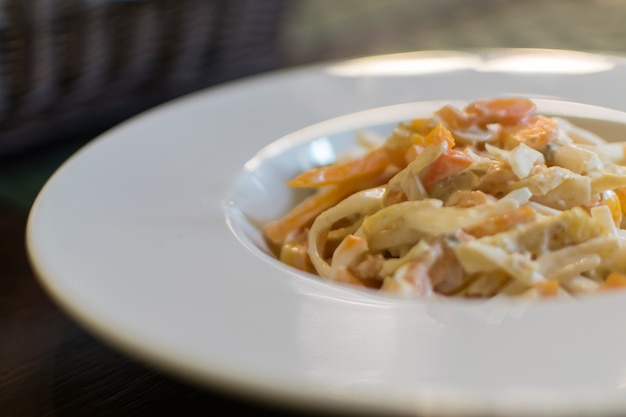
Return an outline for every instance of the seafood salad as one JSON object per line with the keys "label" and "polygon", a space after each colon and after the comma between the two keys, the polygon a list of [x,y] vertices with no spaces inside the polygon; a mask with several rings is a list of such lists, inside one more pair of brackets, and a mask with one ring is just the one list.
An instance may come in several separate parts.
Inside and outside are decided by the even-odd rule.
{"label": "seafood salad", "polygon": [[520,97],[479,98],[461,108],[446,104],[428,117],[399,122],[389,135],[368,148],[362,155],[305,171],[288,181],[287,186],[314,189],[313,193],[284,215],[262,226],[266,241],[282,262],[332,281],[411,296],[492,297],[498,295],[526,297],[569,296],[592,293],[605,289],[626,287],[626,229],[623,215],[626,210],[626,176],[624,142],[611,142],[562,118],[538,114],[534,101]]}

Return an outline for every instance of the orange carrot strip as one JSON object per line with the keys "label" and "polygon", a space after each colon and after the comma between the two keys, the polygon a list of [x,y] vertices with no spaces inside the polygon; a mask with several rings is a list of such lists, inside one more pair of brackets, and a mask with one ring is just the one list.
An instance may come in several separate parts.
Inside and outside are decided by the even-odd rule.
{"label": "orange carrot strip", "polygon": [[450,105],[446,105],[441,108],[435,112],[436,116],[445,123],[445,125],[455,130],[464,130],[470,127],[473,123],[473,118],[472,118],[462,110],[456,107]]}
{"label": "orange carrot strip", "polygon": [[332,184],[337,184],[375,174],[382,172],[387,166],[389,162],[386,151],[382,149],[376,149],[359,158],[354,159],[346,162],[316,168],[303,172],[288,182],[287,185],[293,187],[319,187]]}
{"label": "orange carrot strip", "polygon": [[358,191],[378,186],[387,182],[398,170],[394,170],[387,172],[375,172],[366,177],[360,177],[352,181],[347,181],[340,184],[333,184],[318,190],[318,192],[305,199],[283,217],[267,224],[263,228],[264,235],[273,243],[278,244],[282,242],[291,234],[312,221],[321,213],[327,209],[335,205],[348,196]]}
{"label": "orange carrot strip", "polygon": [[505,125],[510,125],[515,124],[531,114],[536,108],[535,104],[530,99],[519,97],[505,97],[501,98],[490,98],[477,100],[467,106],[465,111],[473,116],[474,123],[481,125],[492,123],[499,123]]}
{"label": "orange carrot strip", "polygon": [[263,231],[266,237],[272,242],[277,244],[282,242],[290,234],[311,221],[323,211],[329,208],[339,202],[349,194],[351,190],[345,188],[338,185],[334,185],[321,189],[316,193],[302,201],[285,216],[264,226]]}
{"label": "orange carrot strip", "polygon": [[[353,180],[376,173],[382,172],[390,163],[399,164],[407,164],[403,159],[398,157],[406,152],[407,146],[397,149],[378,148],[361,157],[343,163],[330,165],[316,168],[303,172],[288,182],[287,185],[293,187],[319,187],[332,184],[338,184],[346,181]],[[440,123],[436,127],[431,130],[426,137],[423,138],[417,134],[412,135],[412,143],[408,147],[412,148],[414,143],[427,145],[432,144],[438,144],[444,141],[448,143],[448,147],[451,148],[455,146],[454,138],[451,132]]]}
{"label": "orange carrot strip", "polygon": [[469,167],[473,163],[470,157],[461,151],[454,149],[449,149],[424,169],[421,174],[421,179],[424,187],[428,189],[452,175]]}
{"label": "orange carrot strip", "polygon": [[434,113],[448,126],[455,130],[464,130],[474,126],[483,127],[488,124],[497,123],[508,126],[517,124],[527,117],[531,115],[536,108],[535,104],[527,98],[515,97],[509,98],[498,98],[480,99],[468,104],[463,110],[449,105],[444,106]]}

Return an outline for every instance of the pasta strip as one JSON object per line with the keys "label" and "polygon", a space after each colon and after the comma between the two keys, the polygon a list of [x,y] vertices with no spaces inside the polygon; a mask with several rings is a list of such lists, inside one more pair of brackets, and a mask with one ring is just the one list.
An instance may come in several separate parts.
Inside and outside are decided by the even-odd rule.
{"label": "pasta strip", "polygon": [[418,297],[446,296],[459,297],[565,297],[588,294],[605,289],[626,288],[626,166],[626,142],[611,142],[562,118],[537,114],[533,100],[517,97],[481,98],[462,107],[444,106],[429,116],[400,122],[387,136],[365,140],[361,156],[302,172],[286,183],[289,187],[313,189],[314,194],[299,203],[293,209],[263,227],[264,236],[283,262],[333,281]]}

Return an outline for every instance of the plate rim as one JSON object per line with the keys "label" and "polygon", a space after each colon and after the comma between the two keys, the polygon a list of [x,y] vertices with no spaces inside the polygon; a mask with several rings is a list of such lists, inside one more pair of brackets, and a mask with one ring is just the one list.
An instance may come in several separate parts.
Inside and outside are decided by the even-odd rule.
{"label": "plate rim", "polygon": [[[248,386],[243,379],[235,378],[229,381],[227,375],[216,372],[214,381],[206,368],[193,375],[193,365],[189,363],[187,369],[181,370],[182,363],[168,362],[167,358],[174,352],[169,352],[162,346],[157,348],[147,347],[140,341],[135,339],[130,335],[123,335],[110,328],[110,324],[98,317],[92,317],[81,307],[73,303],[72,296],[65,288],[58,287],[55,278],[51,276],[40,257],[42,248],[39,248],[38,223],[42,210],[46,210],[48,196],[55,191],[58,179],[86,155],[98,152],[101,145],[128,127],[133,127],[181,105],[192,106],[194,101],[207,99],[217,94],[227,94],[231,91],[245,89],[251,85],[299,73],[322,72],[331,65],[348,61],[340,60],[331,63],[324,63],[257,76],[196,92],[156,107],[130,119],[106,132],[82,148],[68,159],[48,180],[38,195],[28,216],[26,236],[28,256],[39,280],[49,295],[88,330],[139,359],[155,364],[181,377],[219,389],[219,383],[233,384],[226,391],[244,391],[257,398],[299,407],[296,401],[308,400],[307,405],[314,405],[318,399],[328,399],[327,395],[305,395],[301,398],[296,394],[301,393],[301,389],[285,385],[279,389],[286,390],[292,388],[291,399],[283,397],[273,389],[254,391],[255,385]],[[413,410],[432,411],[436,414],[441,414],[446,411],[442,403],[431,404],[425,399],[412,404]],[[480,401],[473,406],[469,403],[455,411],[463,414],[487,411],[485,402]],[[360,411],[367,411],[372,404],[366,407],[362,405],[339,401],[334,405],[338,411],[353,410],[352,406],[358,407]],[[626,410],[626,402],[616,399],[614,403],[604,405],[607,412]],[[528,49],[502,48],[505,53],[528,53]],[[404,408],[394,410],[385,404],[381,411],[387,411],[404,413],[411,410]],[[332,404],[320,405],[320,411],[333,408]],[[558,412],[575,411],[567,407],[552,410]],[[469,52],[478,56],[495,51]],[[385,59],[385,54],[370,58]],[[506,404],[504,409],[499,411],[512,410]],[[622,60],[623,56],[616,56],[615,59]]]}

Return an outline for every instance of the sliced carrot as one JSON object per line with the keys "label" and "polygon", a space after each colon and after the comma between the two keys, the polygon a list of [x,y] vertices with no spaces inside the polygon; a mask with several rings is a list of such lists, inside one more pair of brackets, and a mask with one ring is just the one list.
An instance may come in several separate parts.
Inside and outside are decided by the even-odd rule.
{"label": "sliced carrot", "polygon": [[607,277],[601,286],[601,289],[608,289],[606,290],[615,289],[622,289],[626,288],[626,274],[616,271],[612,271]]}
{"label": "sliced carrot", "polygon": [[329,185],[320,189],[314,194],[304,200],[296,206],[283,217],[267,224],[263,228],[264,235],[271,242],[275,244],[281,243],[290,235],[311,222],[321,213],[327,209],[335,205],[348,196],[358,191],[378,186],[387,182],[398,170],[379,173],[375,172],[366,177],[361,177],[357,178],[353,181],[346,181],[340,184],[335,184]]}
{"label": "sliced carrot", "polygon": [[541,115],[533,117],[526,123],[506,130],[505,136],[513,140],[517,143],[522,143],[536,150],[542,151],[544,149],[557,138],[558,128],[555,122],[549,118]]}
{"label": "sliced carrot", "polygon": [[331,184],[338,184],[379,173],[386,169],[389,163],[389,159],[385,150],[381,149],[376,149],[363,156],[343,163],[335,164],[316,168],[303,172],[288,182],[287,185],[293,187],[319,187]]}
{"label": "sliced carrot", "polygon": [[520,97],[505,97],[499,98],[480,99],[468,104],[463,110],[449,105],[444,106],[434,113],[448,126],[454,130],[464,130],[474,126],[483,127],[488,124],[497,123],[508,126],[517,124],[524,119],[532,114],[536,108],[535,104],[529,99]]}
{"label": "sliced carrot", "polygon": [[498,123],[504,125],[511,125],[516,124],[529,115],[537,108],[531,100],[521,97],[502,97],[500,98],[492,98],[476,100],[468,105],[465,110],[468,114],[472,115],[474,123],[478,125],[484,125],[492,123]]}
{"label": "sliced carrot", "polygon": [[349,194],[349,190],[338,185],[334,185],[322,189],[304,200],[283,217],[275,221],[266,224],[263,229],[265,236],[272,242],[277,244],[282,242],[291,234],[314,219],[318,214],[336,204]]}
{"label": "sliced carrot", "polygon": [[451,149],[454,145],[454,139],[450,131],[440,124],[432,129],[426,137],[416,133],[412,134],[405,145],[391,147],[383,146],[355,159],[346,162],[319,167],[303,172],[286,183],[290,187],[320,187],[332,184],[340,184],[347,181],[352,181],[380,173],[392,165],[402,169],[413,159],[406,161],[406,151],[418,145],[446,142]]}
{"label": "sliced carrot", "polygon": [[449,149],[424,169],[420,175],[423,185],[427,190],[436,184],[457,173],[471,166],[472,162],[471,158],[461,151],[454,149]]}

